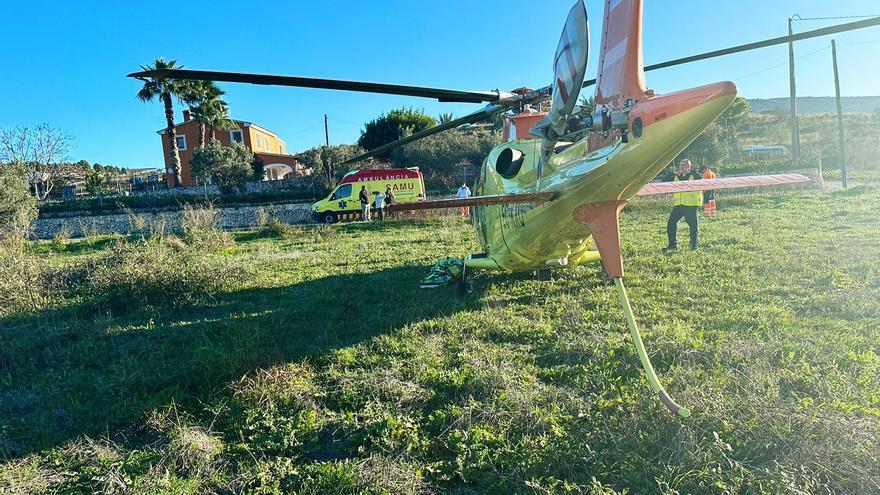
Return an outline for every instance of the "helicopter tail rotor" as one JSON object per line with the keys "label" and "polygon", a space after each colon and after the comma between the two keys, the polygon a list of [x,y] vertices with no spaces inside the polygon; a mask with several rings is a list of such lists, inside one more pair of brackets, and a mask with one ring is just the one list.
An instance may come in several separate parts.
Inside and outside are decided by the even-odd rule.
{"label": "helicopter tail rotor", "polygon": [[583,0],[578,0],[571,9],[562,32],[554,59],[554,80],[552,88],[552,103],[547,116],[536,124],[531,132],[542,139],[542,151],[538,166],[538,188],[543,170],[543,163],[549,158],[559,137],[564,134],[567,122],[574,110],[585,76],[589,53],[589,19]]}

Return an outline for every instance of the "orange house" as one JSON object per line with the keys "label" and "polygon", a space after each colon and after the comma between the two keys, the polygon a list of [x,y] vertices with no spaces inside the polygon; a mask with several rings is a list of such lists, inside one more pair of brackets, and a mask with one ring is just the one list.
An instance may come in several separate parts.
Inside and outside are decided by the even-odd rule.
{"label": "orange house", "polygon": [[[309,175],[311,170],[304,167],[295,156],[288,154],[286,144],[272,131],[251,122],[234,120],[235,128],[229,131],[213,130],[214,137],[224,145],[229,145],[233,142],[241,143],[264,162],[265,180],[272,180]],[[190,163],[199,138],[199,125],[191,116],[189,110],[183,110],[183,122],[175,125],[176,138],[181,162],[181,172],[182,184],[187,187],[198,185],[192,177]],[[166,129],[156,131],[161,136],[166,172],[171,168],[170,152],[171,144]],[[167,173],[167,183],[170,188],[173,184],[173,174]],[[206,142],[212,138],[212,128],[207,128],[206,133]]]}

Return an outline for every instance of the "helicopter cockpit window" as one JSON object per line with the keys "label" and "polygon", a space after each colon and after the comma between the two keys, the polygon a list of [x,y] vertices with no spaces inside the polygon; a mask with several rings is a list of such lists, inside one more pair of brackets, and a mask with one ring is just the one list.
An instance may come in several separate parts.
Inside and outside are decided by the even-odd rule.
{"label": "helicopter cockpit window", "polygon": [[352,188],[352,184],[347,184],[337,188],[333,195],[333,199],[343,199],[349,197],[351,194]]}
{"label": "helicopter cockpit window", "polygon": [[524,156],[522,152],[509,148],[505,148],[499,155],[496,161],[496,170],[503,178],[512,179],[517,175],[521,167],[524,160]]}

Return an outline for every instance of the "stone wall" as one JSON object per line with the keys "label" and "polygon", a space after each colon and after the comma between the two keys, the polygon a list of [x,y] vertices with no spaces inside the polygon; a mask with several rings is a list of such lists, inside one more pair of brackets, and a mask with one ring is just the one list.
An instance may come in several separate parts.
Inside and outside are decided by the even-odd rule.
{"label": "stone wall", "polygon": [[[162,211],[143,212],[100,215],[83,215],[37,219],[33,227],[33,237],[40,239],[50,239],[61,233],[71,237],[83,237],[92,235],[118,233],[127,234],[138,228],[137,224],[141,222],[146,224],[148,228],[160,228],[170,232],[180,230],[183,210],[175,209]],[[218,214],[217,223],[219,228],[232,230],[254,228],[257,224],[262,210],[269,216],[290,224],[311,222],[311,203],[294,203],[261,206],[217,207]]]}

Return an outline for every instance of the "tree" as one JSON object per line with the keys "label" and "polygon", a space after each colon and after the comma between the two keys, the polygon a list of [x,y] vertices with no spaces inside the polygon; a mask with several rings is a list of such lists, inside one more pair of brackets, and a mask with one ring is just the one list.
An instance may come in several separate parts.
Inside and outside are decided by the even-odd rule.
{"label": "tree", "polygon": [[252,175],[254,179],[258,181],[262,181],[265,177],[265,165],[263,160],[255,154],[251,164]]}
{"label": "tree", "polygon": [[57,178],[61,175],[63,162],[67,157],[71,147],[72,137],[63,131],[45,123],[32,127],[18,127],[7,129],[0,129],[0,163],[16,163],[25,167],[27,179],[35,197],[40,200],[45,199],[53,189]]}
{"label": "tree", "polygon": [[401,167],[417,166],[421,168],[428,182],[435,184],[441,183],[447,187],[451,186],[460,179],[462,175],[461,164],[467,162],[474,165],[480,165],[501,139],[500,133],[496,131],[488,132],[465,132],[454,129],[427,137],[400,147],[394,153],[394,164]]}
{"label": "tree", "polygon": [[193,177],[201,181],[210,180],[218,186],[223,193],[230,193],[244,185],[253,175],[252,163],[255,156],[243,145],[239,143],[233,143],[229,146],[222,145],[219,141],[213,140],[203,148],[194,150],[192,160],[190,161]]}
{"label": "tree", "polygon": [[197,148],[203,148],[206,141],[206,129],[211,128],[211,140],[216,139],[215,130],[231,130],[235,125],[229,118],[228,104],[221,98],[225,93],[211,81],[193,81],[188,83],[184,91],[182,100],[189,105],[193,118],[199,123],[199,132]]}
{"label": "tree", "polygon": [[751,108],[750,104],[746,98],[738,96],[725,111],[721,115],[716,121],[724,127],[738,129],[746,120]]}
{"label": "tree", "polygon": [[27,234],[31,223],[37,216],[36,200],[30,192],[27,177],[28,169],[22,162],[14,162],[10,164],[0,166],[0,238],[24,238]]}
{"label": "tree", "polygon": [[[138,79],[145,83],[137,94],[137,98],[145,103],[159,99],[164,105],[166,124],[166,134],[170,141],[170,149],[169,154],[171,165],[166,171],[174,177],[172,187],[178,187],[182,185],[180,157],[176,139],[176,132],[174,122],[173,98],[181,99],[186,93],[188,89],[188,84],[171,78],[161,77],[143,77]],[[174,60],[166,61],[160,57],[154,61],[153,66],[140,66],[145,71],[151,70],[181,68]]]}
{"label": "tree", "polygon": [[722,160],[729,156],[729,147],[724,144],[723,134],[722,130],[717,123],[712,123],[703,133],[680,154],[676,161],[686,158],[690,159],[696,167],[715,166]]}
{"label": "tree", "polygon": [[319,175],[326,186],[330,186],[334,185],[344,172],[351,168],[347,165],[342,165],[343,162],[353,157],[363,153],[363,149],[356,145],[333,145],[329,146],[321,146],[312,148],[300,153],[297,157],[305,166],[310,167]]}
{"label": "tree", "polygon": [[589,96],[585,95],[581,96],[578,102],[579,106],[585,109],[588,113],[592,114],[595,110],[596,105],[595,102],[595,97],[592,95]]}
{"label": "tree", "polygon": [[85,185],[86,189],[90,194],[97,195],[103,195],[107,190],[107,172],[96,163],[95,167],[85,172]]}
{"label": "tree", "polygon": [[[373,149],[400,139],[406,135],[421,131],[437,124],[436,120],[422,111],[409,108],[400,108],[383,115],[367,123],[357,143],[360,147],[369,150]],[[390,151],[377,156],[386,159],[390,156]]]}
{"label": "tree", "polygon": [[438,120],[437,118],[438,123],[442,124],[451,122],[453,119],[453,114],[451,113],[442,113],[438,115]]}

